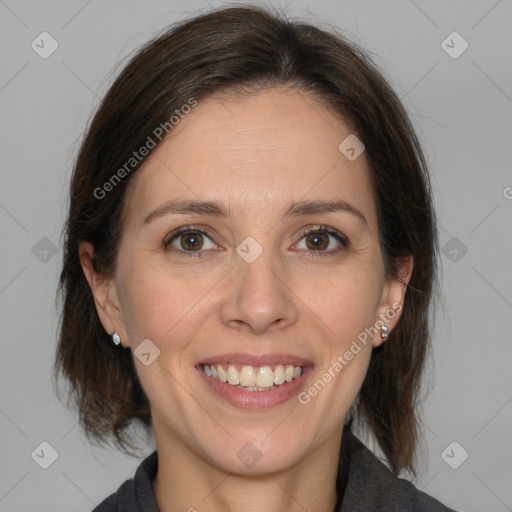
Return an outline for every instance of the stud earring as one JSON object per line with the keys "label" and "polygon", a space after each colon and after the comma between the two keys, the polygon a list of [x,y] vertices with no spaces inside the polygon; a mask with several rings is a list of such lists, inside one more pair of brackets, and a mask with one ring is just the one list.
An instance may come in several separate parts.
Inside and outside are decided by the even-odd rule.
{"label": "stud earring", "polygon": [[112,340],[115,345],[119,345],[121,342],[119,334],[118,334],[116,330],[112,335]]}
{"label": "stud earring", "polygon": [[389,330],[388,326],[384,325],[381,328],[381,338],[384,339],[388,338],[389,334]]}

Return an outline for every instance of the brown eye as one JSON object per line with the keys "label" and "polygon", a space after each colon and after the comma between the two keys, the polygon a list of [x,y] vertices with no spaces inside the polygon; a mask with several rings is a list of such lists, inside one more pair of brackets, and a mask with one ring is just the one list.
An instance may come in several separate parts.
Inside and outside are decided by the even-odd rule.
{"label": "brown eye", "polygon": [[309,250],[322,250],[326,249],[329,245],[329,237],[324,233],[311,233],[306,236],[306,244]]}
{"label": "brown eye", "polygon": [[186,250],[200,250],[204,244],[203,237],[201,233],[194,232],[190,232],[181,235],[179,239],[182,248]]}
{"label": "brown eye", "polygon": [[164,248],[178,254],[183,255],[196,252],[200,254],[203,251],[211,249],[215,249],[216,246],[207,233],[197,229],[181,228],[169,236],[167,240],[163,242]]}
{"label": "brown eye", "polygon": [[310,252],[324,253],[327,255],[338,252],[348,247],[349,242],[345,235],[335,230],[318,227],[320,228],[311,229],[303,233],[300,242],[295,246],[298,248]]}

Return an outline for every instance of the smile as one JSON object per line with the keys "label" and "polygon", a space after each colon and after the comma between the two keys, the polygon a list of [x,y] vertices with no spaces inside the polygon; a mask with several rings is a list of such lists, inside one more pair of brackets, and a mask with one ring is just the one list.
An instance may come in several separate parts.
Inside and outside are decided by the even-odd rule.
{"label": "smile", "polygon": [[268,391],[274,387],[283,385],[286,382],[290,382],[301,377],[304,372],[304,367],[300,366],[278,364],[274,367],[268,366],[255,367],[247,365],[244,366],[231,364],[224,365],[219,363],[214,364],[205,364],[201,365],[203,371],[207,376],[245,391]]}
{"label": "smile", "polygon": [[259,355],[244,353],[232,353],[212,356],[196,362],[195,368],[212,397],[240,409],[260,410],[270,409],[285,403],[298,395],[305,387],[314,374],[314,363],[310,360],[295,356],[290,354],[278,353]]}

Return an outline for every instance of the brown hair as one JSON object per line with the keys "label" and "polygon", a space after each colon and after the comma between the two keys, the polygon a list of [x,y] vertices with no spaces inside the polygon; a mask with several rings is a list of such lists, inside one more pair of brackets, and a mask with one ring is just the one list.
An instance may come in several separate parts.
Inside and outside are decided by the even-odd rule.
{"label": "brown hair", "polygon": [[414,454],[418,437],[417,405],[420,381],[429,342],[429,307],[435,286],[437,241],[429,180],[421,147],[400,101],[368,56],[338,33],[325,31],[305,23],[293,22],[259,7],[240,6],[216,10],[175,25],[140,49],[117,77],[92,119],[76,159],[70,187],[69,215],[64,230],[64,257],[59,289],[63,306],[55,365],[56,377],[63,375],[70,383],[69,393],[78,407],[81,423],[89,438],[102,442],[111,438],[123,450],[133,447],[127,427],[137,418],[147,427],[151,426],[150,405],[137,377],[131,351],[115,347],[99,320],[91,292],[79,262],[78,242],[88,241],[94,245],[94,269],[103,275],[113,275],[122,225],[122,210],[126,187],[141,164],[135,165],[110,187],[105,201],[98,192],[119,170],[141,146],[185,104],[218,92],[236,92],[245,94],[280,85],[290,85],[313,95],[350,123],[365,146],[376,197],[381,248],[388,278],[397,277],[397,262],[405,255],[414,255],[414,270],[407,290],[401,318],[386,343],[373,351],[368,371],[354,408],[356,418],[369,427],[396,474],[404,468],[414,472]]}

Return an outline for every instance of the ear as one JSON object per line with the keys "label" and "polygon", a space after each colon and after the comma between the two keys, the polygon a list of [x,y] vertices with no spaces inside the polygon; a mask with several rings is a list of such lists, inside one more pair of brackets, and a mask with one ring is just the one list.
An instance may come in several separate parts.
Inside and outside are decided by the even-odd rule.
{"label": "ear", "polygon": [[377,315],[375,323],[376,331],[374,335],[372,345],[374,348],[381,345],[385,340],[381,335],[381,327],[384,325],[388,327],[388,336],[395,327],[401,315],[406,291],[412,275],[414,263],[414,259],[412,255],[401,258],[398,262],[398,274],[396,278],[389,280],[384,284],[379,305],[377,309]]}
{"label": "ear", "polygon": [[129,346],[124,322],[118,296],[117,287],[113,277],[104,276],[96,272],[93,265],[94,257],[94,249],[92,244],[88,242],[79,242],[79,258],[83,271],[93,295],[97,313],[102,324],[106,332],[110,335],[117,331],[121,340],[121,344],[125,347]]}

